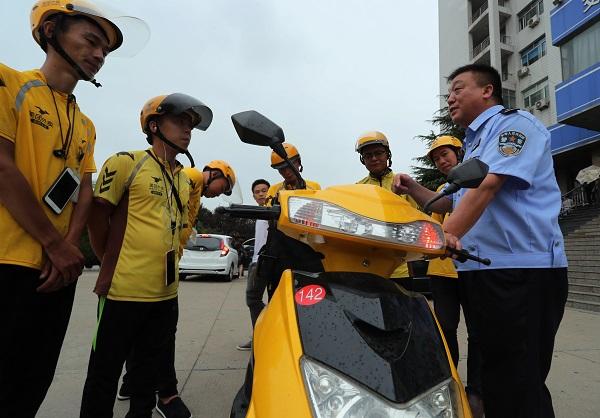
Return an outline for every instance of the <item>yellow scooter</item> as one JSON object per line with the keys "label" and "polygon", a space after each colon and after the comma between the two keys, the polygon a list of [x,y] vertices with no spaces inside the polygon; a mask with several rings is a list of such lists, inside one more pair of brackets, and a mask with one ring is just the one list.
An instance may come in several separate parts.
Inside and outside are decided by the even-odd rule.
{"label": "yellow scooter", "polygon": [[[446,252],[442,226],[389,191],[372,185],[345,185],[319,190],[280,191],[278,204],[271,207],[236,205],[216,209],[220,213],[237,217],[272,220],[268,240],[259,259],[259,275],[270,278],[270,301],[256,323],[253,340],[253,349],[244,384],[234,400],[230,417],[406,418],[471,417],[466,395],[433,312],[423,296],[408,291],[387,278],[401,262],[441,256]],[[284,135],[280,127],[254,110],[232,115],[234,126],[242,142],[268,146],[287,160],[282,144]],[[452,188],[477,185],[485,177],[486,167],[477,162],[455,169]],[[463,251],[462,257],[476,258]]]}

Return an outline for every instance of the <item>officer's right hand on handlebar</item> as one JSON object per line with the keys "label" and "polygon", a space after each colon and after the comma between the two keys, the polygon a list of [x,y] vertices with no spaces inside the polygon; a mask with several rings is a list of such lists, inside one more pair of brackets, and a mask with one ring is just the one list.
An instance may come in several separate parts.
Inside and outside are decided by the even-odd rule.
{"label": "officer's right hand on handlebar", "polygon": [[441,258],[443,259],[450,256],[460,262],[464,262],[468,260],[477,261],[475,262],[481,263],[487,266],[491,265],[491,260],[487,258],[481,258],[470,253],[466,250],[462,249],[462,245],[460,241],[457,237],[450,233],[444,231],[445,236],[446,240],[446,254]]}
{"label": "officer's right hand on handlebar", "polygon": [[[444,233],[446,241],[446,247],[453,248],[457,250],[458,251],[462,250],[462,245],[459,239],[454,235],[445,231],[444,232]],[[443,259],[449,256],[450,257],[455,259],[458,257],[456,253],[451,253],[451,252],[447,250],[446,253],[442,259]]]}

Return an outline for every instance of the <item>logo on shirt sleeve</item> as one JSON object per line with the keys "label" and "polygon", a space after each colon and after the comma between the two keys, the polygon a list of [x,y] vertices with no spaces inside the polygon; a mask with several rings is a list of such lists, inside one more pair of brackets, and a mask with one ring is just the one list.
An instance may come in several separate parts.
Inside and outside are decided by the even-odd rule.
{"label": "logo on shirt sleeve", "polygon": [[103,179],[99,189],[99,193],[103,193],[109,190],[112,182],[117,171],[109,171],[107,166],[105,169]]}
{"label": "logo on shirt sleeve", "polygon": [[498,144],[498,150],[502,156],[507,157],[515,156],[519,154],[522,150],[526,141],[526,137],[523,133],[516,131],[507,131],[500,134]]}

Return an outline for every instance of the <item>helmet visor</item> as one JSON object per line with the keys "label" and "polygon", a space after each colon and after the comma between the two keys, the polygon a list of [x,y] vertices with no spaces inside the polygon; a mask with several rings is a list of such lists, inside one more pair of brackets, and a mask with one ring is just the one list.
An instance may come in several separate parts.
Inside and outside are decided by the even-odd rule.
{"label": "helmet visor", "polygon": [[237,181],[232,188],[219,197],[225,203],[224,206],[229,206],[233,204],[242,204],[243,202],[242,191]]}
{"label": "helmet visor", "polygon": [[167,96],[161,103],[157,110],[161,113],[170,113],[175,115],[179,115],[186,112],[192,116],[194,128],[202,130],[206,130],[211,124],[213,116],[211,109],[200,101],[190,96],[180,93],[175,93]]}
{"label": "helmet visor", "polygon": [[[106,20],[116,27],[117,31],[116,37],[122,37],[122,43],[116,50],[112,51],[110,56],[131,57],[137,54],[147,43],[150,37],[150,30],[148,25],[142,20],[136,17],[130,16],[123,12],[98,0],[94,0],[93,4],[84,0],[80,0],[71,4],[73,12],[87,15],[93,18],[101,18]],[[101,25],[106,32],[107,25]]]}

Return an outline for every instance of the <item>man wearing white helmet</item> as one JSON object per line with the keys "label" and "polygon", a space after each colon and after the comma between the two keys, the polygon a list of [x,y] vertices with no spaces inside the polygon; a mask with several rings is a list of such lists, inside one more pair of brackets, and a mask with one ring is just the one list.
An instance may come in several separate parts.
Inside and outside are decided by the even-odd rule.
{"label": "man wearing white helmet", "polygon": [[40,69],[19,72],[0,63],[0,281],[5,297],[0,305],[0,315],[4,341],[0,346],[0,416],[15,418],[35,416],[52,381],[71,312],[76,282],[82,271],[84,258],[79,249],[79,240],[86,223],[92,198],[91,174],[96,171],[93,155],[96,136],[93,122],[81,112],[73,94],[79,80],[93,81],[109,53],[120,47],[123,41],[122,31],[100,9],[89,2],[71,0],[38,1],[32,7],[30,18],[32,35],[47,55]]}

